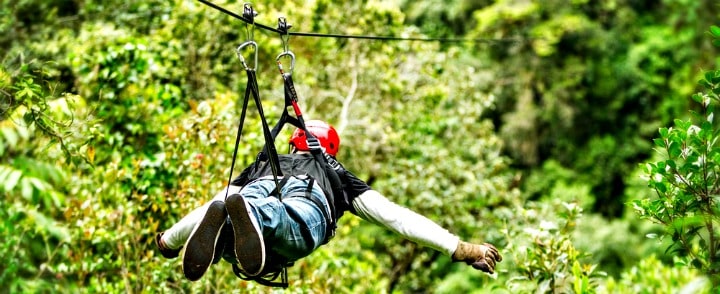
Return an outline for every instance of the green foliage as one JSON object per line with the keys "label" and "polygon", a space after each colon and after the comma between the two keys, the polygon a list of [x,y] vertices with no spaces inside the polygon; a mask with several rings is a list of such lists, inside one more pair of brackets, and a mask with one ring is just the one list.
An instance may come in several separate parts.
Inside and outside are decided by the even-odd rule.
{"label": "green foliage", "polygon": [[417,26],[426,34],[430,36],[441,37],[443,36],[452,37],[466,34],[476,21],[472,16],[473,12],[483,7],[488,5],[490,1],[465,0],[443,1],[436,0],[426,1],[412,1],[404,0],[401,5],[402,9],[407,16],[407,22],[411,23]]}
{"label": "green foliage", "polygon": [[[626,219],[604,220],[592,211],[610,214],[617,206],[634,163],[649,152],[648,136],[687,105],[677,98],[692,90],[686,82],[692,68],[708,64],[706,43],[697,41],[704,21],[716,18],[702,1],[667,1],[654,5],[639,1],[448,1],[334,1],[294,2],[270,0],[252,4],[261,12],[256,21],[273,26],[279,16],[286,16],[295,31],[306,32],[426,37],[456,36],[502,39],[480,43],[381,42],[368,40],[291,37],[288,44],[297,57],[294,78],[306,118],[327,119],[341,131],[343,143],[339,156],[346,166],[388,197],[433,219],[465,240],[494,242],[506,257],[493,278],[348,215],[342,219],[337,238],[290,269],[291,286],[285,293],[429,293],[601,292],[604,286],[612,291],[634,293],[633,282],[651,289],[680,289],[698,275],[655,261],[633,264],[656,247],[636,241],[653,230]],[[238,116],[237,102],[244,93],[246,77],[233,50],[246,39],[247,26],[196,1],[0,1],[0,137],[0,239],[0,283],[7,292],[244,292],[271,293],[271,289],[235,278],[226,262],[213,266],[204,278],[194,284],[183,279],[179,260],[164,260],[154,248],[153,237],[226,185]],[[283,48],[279,36],[255,28],[254,38],[260,46],[258,71],[261,97],[269,120],[277,119],[282,103],[281,81],[273,60]],[[246,123],[235,173],[251,161],[262,145],[257,117],[251,114]],[[241,11],[243,2],[213,1],[233,11]],[[604,271],[618,275],[605,281],[600,274]],[[276,144],[285,151],[283,133]]]}
{"label": "green foliage", "polygon": [[[66,93],[57,93],[57,82],[48,71],[49,64],[41,64],[35,60],[21,64],[18,68],[14,68],[10,65],[3,65],[0,69],[0,104],[2,111],[0,115],[0,121],[9,121],[30,127],[53,141],[58,143],[68,159],[74,155],[78,155],[80,146],[65,143],[65,139],[70,135],[71,125],[75,118],[73,112],[77,103],[83,103],[77,96]],[[28,138],[29,133],[18,129],[8,129],[5,133],[5,138],[10,145],[15,145],[20,137]]]}
{"label": "green foliage", "polygon": [[[149,155],[157,153],[162,140],[162,130],[155,127],[160,123],[181,113],[188,108],[187,103],[181,100],[182,91],[173,81],[178,79],[169,66],[177,57],[172,54],[164,54],[173,46],[149,46],[147,41],[136,38],[118,38],[114,34],[125,34],[121,31],[112,31],[106,35],[80,36],[81,39],[93,38],[96,42],[86,42],[87,46],[79,47],[76,53],[70,56],[72,64],[77,68],[77,75],[84,77],[80,91],[81,95],[92,98],[87,102],[95,109],[96,116],[104,121],[97,147],[107,144],[110,148],[115,147],[123,152],[133,152],[140,150]],[[105,162],[104,154],[99,154],[98,161]],[[156,60],[162,60],[159,65]]]}
{"label": "green foliage", "polygon": [[[507,239],[519,243],[508,248],[516,265],[519,275],[512,278],[508,281],[508,289],[512,292],[525,292],[534,290],[540,293],[592,293],[598,285],[600,278],[606,274],[597,270],[597,264],[586,263],[587,256],[574,247],[571,236],[577,225],[578,220],[582,214],[582,208],[574,203],[555,201],[553,206],[529,207],[518,213],[523,223],[518,225],[525,229],[521,232],[506,231],[508,235]],[[547,217],[553,210],[557,215]]]}
{"label": "green foliage", "polygon": [[700,276],[696,270],[679,267],[669,266],[657,259],[654,255],[650,255],[642,260],[636,265],[624,272],[619,279],[609,278],[607,282],[598,289],[597,293],[699,293],[712,293],[710,284],[705,277]]}
{"label": "green foliage", "polygon": [[634,221],[624,220],[609,220],[598,215],[588,214],[578,220],[577,228],[573,233],[573,245],[580,251],[588,254],[588,263],[598,264],[601,270],[610,276],[617,277],[628,268],[634,266],[645,256],[654,255],[661,257],[663,262],[672,263],[672,259],[664,255],[664,250],[667,246],[667,242],[661,242],[657,239],[647,240],[646,235],[659,233],[662,229],[655,225],[639,219]]}
{"label": "green foliage", "polygon": [[[528,187],[524,193],[531,196],[533,199],[542,197],[559,199],[563,201],[577,203],[581,208],[586,209],[592,208],[595,200],[590,193],[590,187],[576,179],[581,176],[569,169],[564,167],[556,161],[552,160],[547,160],[543,166],[541,172],[530,175],[526,181]],[[547,192],[549,194],[542,194]]]}
{"label": "green foliage", "polygon": [[[82,146],[73,142],[76,137],[69,132],[76,127],[74,105],[83,103],[79,97],[71,95],[53,96],[52,89],[48,87],[53,81],[31,70],[33,64],[27,64],[13,72],[0,67],[0,93],[3,103],[3,112],[0,121],[0,177],[2,181],[0,185],[0,220],[0,236],[4,241],[0,249],[1,262],[5,265],[0,272],[0,283],[10,292],[22,290],[43,292],[63,286],[44,280],[55,275],[55,262],[66,254],[71,238],[67,225],[63,221],[63,211],[67,201],[64,186],[68,181],[68,173],[58,167],[56,163],[71,162],[72,157],[83,159],[79,154]],[[77,122],[84,121],[78,118]]]}
{"label": "green foliage", "polygon": [[646,170],[649,187],[655,190],[658,197],[654,199],[643,199],[634,201],[633,205],[640,216],[663,225],[665,229],[664,235],[672,238],[672,243],[668,250],[693,267],[708,275],[716,288],[720,283],[720,260],[720,240],[720,232],[717,228],[720,218],[717,202],[718,176],[717,172],[720,168],[720,148],[716,144],[718,136],[717,124],[714,120],[715,108],[719,100],[720,86],[720,70],[707,72],[704,79],[699,82],[706,90],[692,96],[693,100],[700,104],[700,111],[693,113],[693,120],[676,119],[674,127],[659,129],[660,137],[655,140],[656,147],[666,156],[665,160],[647,164]]}
{"label": "green foliage", "polygon": [[[694,68],[710,66],[714,62],[703,57],[708,43],[701,33],[706,29],[697,26],[715,20],[712,4],[700,1],[666,1],[656,2],[628,1],[493,1],[473,13],[475,26],[468,35],[477,38],[503,39],[507,41],[488,48],[474,46],[481,58],[495,61],[489,65],[495,82],[484,89],[496,97],[497,104],[494,111],[484,114],[492,119],[505,143],[505,152],[523,173],[523,189],[533,193],[550,194],[549,190],[538,190],[530,179],[544,176],[544,162],[550,160],[577,174],[570,186],[588,186],[595,201],[591,211],[610,217],[621,217],[624,210],[622,203],[627,178],[637,164],[649,156],[651,147],[648,140],[656,129],[677,117],[689,106],[683,98],[693,92],[687,81],[693,79]],[[693,25],[685,24],[686,19],[694,19]]]}

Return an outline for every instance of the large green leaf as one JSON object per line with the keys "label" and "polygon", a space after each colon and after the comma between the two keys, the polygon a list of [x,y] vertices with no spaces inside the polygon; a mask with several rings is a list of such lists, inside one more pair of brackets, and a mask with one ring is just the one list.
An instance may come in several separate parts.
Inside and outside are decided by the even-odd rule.
{"label": "large green leaf", "polygon": [[[8,170],[5,172],[7,175],[6,179],[3,183],[3,187],[5,192],[8,193],[12,192],[18,184],[20,180],[22,177],[22,172],[18,170],[13,169],[10,167],[3,167]],[[0,171],[1,174],[3,172],[1,171]]]}

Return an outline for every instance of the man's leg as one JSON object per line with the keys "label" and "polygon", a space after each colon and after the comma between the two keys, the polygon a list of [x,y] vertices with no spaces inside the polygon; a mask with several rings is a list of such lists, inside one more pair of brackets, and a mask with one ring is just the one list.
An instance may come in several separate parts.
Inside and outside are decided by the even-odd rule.
{"label": "man's leg", "polygon": [[218,237],[227,217],[227,213],[224,202],[220,201],[213,201],[209,206],[203,218],[195,227],[186,243],[183,258],[183,272],[188,280],[195,281],[202,277],[210,265],[214,260]]}
{"label": "man's leg", "polygon": [[159,234],[160,235],[157,239],[158,246],[162,249],[174,250],[178,250],[183,247],[196,225],[204,216],[210,204],[214,201],[224,201],[226,193],[228,195],[239,192],[242,187],[235,186],[231,186],[228,192],[224,189],[217,193],[213,198],[213,199],[201,206],[195,209],[176,223],[169,229]]}
{"label": "man's leg", "polygon": [[[222,218],[224,222],[224,216],[219,216],[217,207],[211,208],[214,202],[224,203],[226,194],[235,193],[239,191],[241,187],[231,186],[228,192],[224,189],[216,194],[212,200],[202,206],[195,209],[180,220],[169,229],[161,233],[156,236],[156,242],[162,254],[167,258],[172,258],[177,257],[181,249],[185,246],[185,252],[183,258],[190,258],[182,264],[184,269],[197,268],[194,270],[189,270],[185,273],[188,278],[192,280],[198,280],[204,273],[208,266],[202,266],[208,262],[206,261],[207,251],[191,256],[189,254],[199,250],[208,250],[203,248],[206,242],[208,248],[215,248],[216,236],[209,235],[193,237],[198,230],[196,227],[206,219],[204,227],[211,225],[209,230],[206,228],[198,231],[203,232],[213,232],[212,228],[217,226],[218,218]],[[190,243],[191,238],[196,241]],[[210,210],[214,211],[209,214]],[[222,211],[225,211],[224,206]]]}
{"label": "man's leg", "polygon": [[[315,249],[321,245],[325,237],[326,222],[320,209],[313,201],[305,198],[308,181],[292,178],[282,188],[283,201],[269,195],[275,186],[274,181],[268,180],[257,181],[247,186],[238,194],[228,197],[226,204],[230,219],[234,229],[235,243],[235,253],[238,258],[238,262],[245,273],[251,276],[255,273],[260,273],[264,267],[267,252],[277,253],[289,261],[294,261],[309,254]],[[326,206],[327,202],[319,186],[315,185],[311,197],[315,197]]]}
{"label": "man's leg", "polygon": [[265,265],[266,254],[262,231],[256,217],[251,211],[245,199],[239,194],[233,194],[226,199],[226,208],[230,218],[235,238],[234,252],[240,269],[246,274],[251,277],[260,275]]}

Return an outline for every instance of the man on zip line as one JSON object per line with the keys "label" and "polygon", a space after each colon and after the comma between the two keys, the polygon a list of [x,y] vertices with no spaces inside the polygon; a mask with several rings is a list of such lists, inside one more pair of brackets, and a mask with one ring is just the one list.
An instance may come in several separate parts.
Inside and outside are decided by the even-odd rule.
{"label": "man on zip line", "polygon": [[[308,255],[333,237],[337,220],[347,211],[363,219],[386,228],[420,245],[429,247],[446,254],[455,262],[464,262],[474,268],[490,274],[494,273],[496,264],[502,260],[501,253],[490,243],[476,244],[466,242],[429,219],[409,209],[392,202],[343,167],[335,158],[340,148],[340,139],[335,129],[325,122],[316,120],[305,123],[306,130],[296,128],[289,141],[291,148],[290,153],[279,155],[279,165],[283,176],[273,177],[267,160],[256,161],[235,178],[226,189],[220,192],[209,202],[191,212],[167,230],[156,235],[155,241],[162,255],[167,258],[177,258],[184,247],[183,270],[185,277],[192,281],[200,279],[211,265],[222,258],[233,264],[236,275],[254,280],[283,269],[297,260]],[[307,139],[313,136],[320,142],[324,162],[318,162]]]}

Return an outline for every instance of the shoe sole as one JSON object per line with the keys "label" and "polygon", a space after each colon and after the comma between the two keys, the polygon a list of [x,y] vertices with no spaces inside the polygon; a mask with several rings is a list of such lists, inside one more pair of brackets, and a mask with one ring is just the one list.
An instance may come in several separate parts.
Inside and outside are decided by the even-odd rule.
{"label": "shoe sole", "polygon": [[263,237],[259,229],[256,218],[249,212],[247,204],[242,196],[238,194],[233,194],[227,198],[225,204],[233,229],[235,241],[234,244],[235,253],[240,269],[247,275],[251,277],[258,276],[264,268],[265,262],[265,249]]}
{"label": "shoe sole", "polygon": [[183,271],[186,278],[192,281],[195,281],[201,278],[207,270],[214,259],[217,242],[222,228],[225,222],[227,215],[223,202],[219,201],[215,201],[210,204],[204,217],[196,226],[187,241],[183,258]]}

